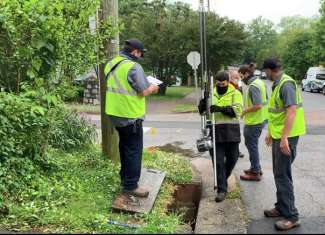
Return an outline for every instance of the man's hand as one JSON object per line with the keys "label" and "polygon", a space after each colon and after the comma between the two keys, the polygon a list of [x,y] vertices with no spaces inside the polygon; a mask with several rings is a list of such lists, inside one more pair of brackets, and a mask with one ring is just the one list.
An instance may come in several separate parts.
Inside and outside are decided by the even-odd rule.
{"label": "man's hand", "polygon": [[287,137],[282,137],[281,140],[280,144],[280,148],[283,154],[288,155],[286,156],[291,156],[291,152],[288,139]]}
{"label": "man's hand", "polygon": [[159,89],[159,86],[155,85],[153,85],[152,92],[153,93],[155,94],[158,93]]}
{"label": "man's hand", "polygon": [[148,89],[145,90],[138,94],[141,96],[145,97],[150,95],[154,93],[157,93],[159,90],[159,86],[157,86],[153,84],[151,84]]}
{"label": "man's hand", "polygon": [[270,134],[267,134],[266,139],[265,137],[265,141],[266,145],[270,147],[271,145],[272,147],[272,138]]}

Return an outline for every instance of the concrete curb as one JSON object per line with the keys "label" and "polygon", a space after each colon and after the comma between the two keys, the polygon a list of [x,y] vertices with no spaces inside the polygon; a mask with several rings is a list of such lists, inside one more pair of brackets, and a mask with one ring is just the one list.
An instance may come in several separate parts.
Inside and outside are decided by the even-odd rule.
{"label": "concrete curb", "polygon": [[[227,199],[221,203],[215,203],[215,194],[213,190],[213,182],[212,165],[210,159],[198,158],[191,162],[200,173],[202,178],[202,196],[199,207],[195,229],[194,233],[197,234],[246,234],[248,225],[244,206],[241,198]],[[239,191],[236,178],[233,174],[228,181],[229,185],[229,193]]]}

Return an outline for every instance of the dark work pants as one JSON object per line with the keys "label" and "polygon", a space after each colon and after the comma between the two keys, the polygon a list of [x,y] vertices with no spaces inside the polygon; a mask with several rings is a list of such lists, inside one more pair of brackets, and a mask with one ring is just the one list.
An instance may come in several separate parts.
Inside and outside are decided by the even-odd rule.
{"label": "dark work pants", "polygon": [[277,192],[276,191],[277,201],[275,207],[285,218],[294,221],[298,220],[299,216],[298,211],[295,206],[295,202],[294,189],[292,175],[292,170],[291,166],[294,161],[296,157],[296,150],[299,138],[298,136],[293,138],[289,138],[289,143],[291,152],[291,156],[288,156],[282,153],[280,147],[280,140],[273,140],[272,148],[273,166],[273,170],[274,176]]}
{"label": "dark work pants", "polygon": [[143,132],[142,121],[138,121],[131,125],[124,127],[115,127],[119,135],[119,146],[121,166],[120,174],[122,186],[123,186],[124,190],[132,190],[138,187],[138,182],[140,178],[141,174],[141,168],[143,148]]}
{"label": "dark work pants", "polygon": [[249,153],[249,157],[251,165],[251,170],[255,172],[260,172],[261,170],[260,160],[259,147],[259,139],[261,135],[262,131],[264,127],[264,124],[259,124],[261,125],[256,125],[252,126],[246,125],[244,128],[244,130],[245,144]]}
{"label": "dark work pants", "polygon": [[[216,143],[216,158],[217,180],[217,189],[218,193],[225,192],[227,192],[228,186],[227,180],[230,176],[238,160],[239,154],[239,143],[225,142],[227,143]],[[212,158],[212,163],[213,161],[213,152],[214,151],[210,150],[210,154]]]}

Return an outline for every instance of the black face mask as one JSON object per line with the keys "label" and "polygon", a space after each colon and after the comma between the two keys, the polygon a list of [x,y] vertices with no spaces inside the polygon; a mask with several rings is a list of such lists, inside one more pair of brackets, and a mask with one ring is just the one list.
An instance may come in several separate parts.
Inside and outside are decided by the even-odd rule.
{"label": "black face mask", "polygon": [[228,90],[228,86],[224,87],[217,86],[217,91],[219,95],[224,95]]}

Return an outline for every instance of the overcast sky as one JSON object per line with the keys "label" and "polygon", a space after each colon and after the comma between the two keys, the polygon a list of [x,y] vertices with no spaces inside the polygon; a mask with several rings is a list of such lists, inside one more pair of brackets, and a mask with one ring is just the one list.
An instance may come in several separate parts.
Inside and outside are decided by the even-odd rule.
{"label": "overcast sky", "polygon": [[[210,0],[210,4],[212,9],[220,15],[229,17],[229,18],[238,20],[244,23],[247,23],[253,19],[261,15],[266,18],[271,20],[277,24],[283,16],[289,16],[298,15],[311,17],[319,14],[320,0]],[[198,9],[198,4],[199,0],[180,0],[192,5],[194,9]]]}

